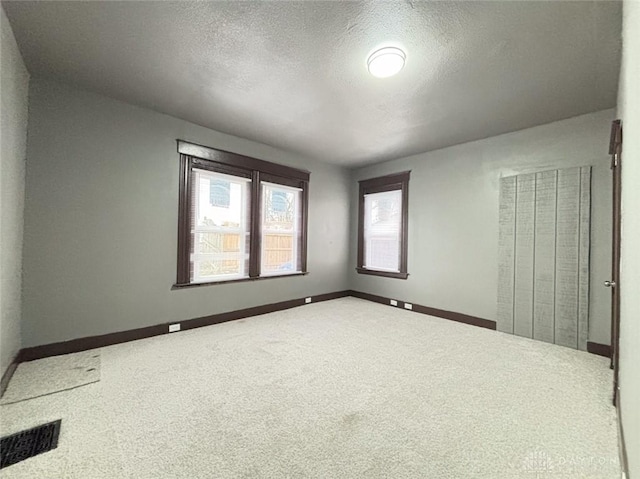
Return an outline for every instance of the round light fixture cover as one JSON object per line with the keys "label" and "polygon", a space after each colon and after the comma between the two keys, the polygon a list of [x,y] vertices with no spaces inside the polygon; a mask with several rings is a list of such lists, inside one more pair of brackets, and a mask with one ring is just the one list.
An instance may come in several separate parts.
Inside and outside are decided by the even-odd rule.
{"label": "round light fixture cover", "polygon": [[367,64],[369,72],[374,76],[380,78],[384,78],[392,76],[398,73],[404,66],[406,57],[405,53],[401,49],[394,47],[386,47],[377,50],[368,57]]}

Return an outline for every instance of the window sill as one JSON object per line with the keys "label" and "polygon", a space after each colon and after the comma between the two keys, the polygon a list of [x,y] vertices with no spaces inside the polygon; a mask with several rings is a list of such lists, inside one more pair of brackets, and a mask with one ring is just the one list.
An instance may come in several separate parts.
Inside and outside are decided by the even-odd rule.
{"label": "window sill", "polygon": [[409,275],[405,272],[394,272],[384,271],[372,270],[364,268],[359,267],[355,270],[360,274],[365,274],[385,277],[401,279],[407,279]]}
{"label": "window sill", "polygon": [[281,278],[303,276],[310,274],[307,272],[298,272],[296,273],[283,274],[275,275],[268,275],[259,277],[251,278],[246,278],[234,279],[222,281],[203,282],[197,283],[188,283],[180,284],[176,283],[170,288],[173,290],[184,289],[189,288],[206,286],[221,285],[233,283],[237,283],[255,281],[266,280],[276,278]]}

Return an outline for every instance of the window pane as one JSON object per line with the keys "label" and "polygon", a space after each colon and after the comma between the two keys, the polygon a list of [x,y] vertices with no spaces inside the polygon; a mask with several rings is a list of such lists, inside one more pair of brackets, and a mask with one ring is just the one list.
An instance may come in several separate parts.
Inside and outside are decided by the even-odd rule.
{"label": "window pane", "polygon": [[230,207],[230,193],[231,189],[229,181],[221,180],[216,180],[214,179],[210,181],[210,202],[212,206],[228,208]]}
{"label": "window pane", "polygon": [[262,182],[262,189],[263,200],[262,205],[262,241],[261,264],[261,275],[279,274],[290,272],[298,272],[302,269],[299,254],[301,234],[300,222],[301,200],[301,189],[294,188]]}
{"label": "window pane", "polygon": [[400,252],[402,209],[402,193],[400,189],[392,191],[365,195],[364,242],[364,267],[369,269],[398,272],[400,268]]}
{"label": "window pane", "polygon": [[249,216],[250,180],[242,178],[194,169],[193,208],[194,215],[192,219],[193,250],[191,254],[191,282],[206,282],[248,277],[249,265]]}

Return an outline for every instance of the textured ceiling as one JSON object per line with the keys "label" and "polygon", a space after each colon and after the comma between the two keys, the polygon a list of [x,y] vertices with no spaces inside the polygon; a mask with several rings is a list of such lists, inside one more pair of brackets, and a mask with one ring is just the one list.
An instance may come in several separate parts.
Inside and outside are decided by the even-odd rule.
{"label": "textured ceiling", "polygon": [[[288,2],[39,2],[3,2],[29,71],[35,76],[56,79],[221,131],[334,163],[354,166],[408,155],[499,134],[615,106],[620,52],[621,6],[619,2],[517,2],[364,2],[310,1]],[[366,72],[366,57],[374,48],[386,45],[401,46],[407,53],[406,66],[396,77],[376,79]]]}

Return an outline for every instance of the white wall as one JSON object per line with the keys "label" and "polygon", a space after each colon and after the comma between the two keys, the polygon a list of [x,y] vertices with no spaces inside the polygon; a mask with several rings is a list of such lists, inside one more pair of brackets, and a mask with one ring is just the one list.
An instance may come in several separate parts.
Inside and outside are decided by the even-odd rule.
{"label": "white wall", "polygon": [[618,111],[623,127],[622,178],[622,229],[620,290],[621,296],[620,368],[619,374],[621,407],[621,415],[629,461],[630,475],[632,479],[640,479],[640,1],[625,1],[623,5],[623,51],[618,104]]}
{"label": "white wall", "polygon": [[[23,333],[25,347],[182,320],[286,300],[347,289],[349,174],[344,168],[305,159],[270,147],[217,132],[171,117],[49,81],[33,79],[31,83],[25,218]],[[179,157],[176,150],[177,138],[270,161],[305,168],[311,172],[307,276],[197,287],[171,291],[176,275]]]}
{"label": "white wall", "polygon": [[0,5],[0,97],[1,105],[0,144],[0,298],[0,376],[3,374],[21,346],[20,322],[21,310],[22,253],[26,147],[29,76],[17,47],[11,27],[3,9]]}
{"label": "white wall", "polygon": [[610,276],[611,252],[611,183],[608,152],[610,123],[614,116],[614,110],[607,110],[558,122],[359,169],[352,176],[352,204],[357,205],[357,180],[408,170],[412,170],[409,191],[409,240],[408,265],[409,279],[403,280],[360,275],[355,272],[356,258],[357,211],[352,210],[350,272],[353,289],[492,320],[496,320],[497,310],[499,179],[504,176],[583,165],[593,165],[590,325],[590,341],[606,344],[610,342],[610,295],[601,282]]}

